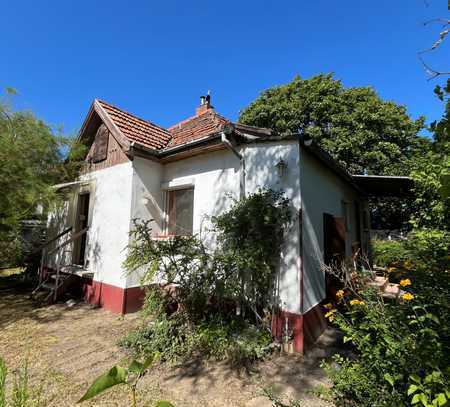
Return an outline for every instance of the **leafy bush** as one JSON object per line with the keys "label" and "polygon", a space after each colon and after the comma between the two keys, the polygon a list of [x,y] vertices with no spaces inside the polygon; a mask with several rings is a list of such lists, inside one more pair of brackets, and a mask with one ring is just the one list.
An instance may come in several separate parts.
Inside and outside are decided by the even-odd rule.
{"label": "leafy bush", "polygon": [[[361,280],[362,273],[356,273],[353,281],[339,293],[339,300],[335,307],[329,304],[329,312],[325,315],[345,333],[344,341],[354,345],[355,355],[353,359],[335,356],[333,362],[323,364],[333,382],[333,394],[337,404],[343,406],[366,406],[409,405],[414,398],[414,404],[421,403],[425,406],[445,405],[450,398],[450,333],[449,316],[450,280],[445,273],[434,274],[426,268],[413,268],[407,260],[407,266],[399,271],[404,274],[400,284],[404,291],[399,302],[391,302],[384,300],[376,290],[365,287]],[[439,286],[440,292],[435,292]]]}
{"label": "leafy bush", "polygon": [[450,232],[435,229],[414,230],[409,236],[407,240],[401,241],[374,241],[373,245],[374,263],[380,266],[397,266],[402,264],[406,261],[438,268],[445,270],[450,268]]}
{"label": "leafy bush", "polygon": [[[272,293],[284,237],[284,231],[291,218],[289,203],[282,193],[269,190],[260,191],[234,203],[229,211],[211,220],[217,243],[214,251],[208,249],[198,236],[177,236],[164,240],[153,240],[148,222],[135,222],[125,266],[130,272],[137,271],[143,272],[142,285],[154,284],[154,288],[147,291],[143,315],[152,317],[153,321],[124,338],[122,345],[139,353],[159,352],[163,360],[171,361],[197,354],[218,359],[227,358],[234,362],[245,363],[264,356],[271,341],[265,315],[278,304]],[[155,280],[161,283],[155,286]]]}
{"label": "leafy bush", "polygon": [[374,240],[372,243],[374,262],[377,266],[393,266],[403,262],[408,259],[408,252],[405,246],[403,241]]}
{"label": "leafy bush", "polygon": [[241,320],[222,321],[216,317],[209,320],[205,320],[195,325],[189,323],[182,314],[175,314],[171,316],[161,315],[154,321],[130,333],[118,343],[137,355],[146,354],[157,351],[165,361],[173,362],[200,355],[218,360],[227,359],[236,364],[244,364],[261,358],[270,352],[271,335],[267,331]]}
{"label": "leafy bush", "polygon": [[410,239],[406,240],[404,244],[409,254],[409,258],[420,263],[442,268],[446,267],[450,268],[450,232],[436,229],[430,229],[426,230],[418,230],[413,232]]}

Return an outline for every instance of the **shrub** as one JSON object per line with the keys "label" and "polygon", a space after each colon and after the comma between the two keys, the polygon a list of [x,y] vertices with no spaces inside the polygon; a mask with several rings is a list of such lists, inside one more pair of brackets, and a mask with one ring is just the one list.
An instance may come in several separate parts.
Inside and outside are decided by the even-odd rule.
{"label": "shrub", "polygon": [[[353,359],[335,356],[333,362],[323,364],[333,382],[333,394],[337,404],[343,406],[364,406],[409,405],[413,400],[425,406],[440,405],[437,400],[450,399],[450,359],[449,312],[450,280],[439,278],[428,270],[420,269],[408,268],[402,271],[410,276],[402,281],[404,293],[399,302],[386,302],[376,290],[364,287],[360,280],[363,273],[356,273],[353,282],[345,287],[336,306],[328,305],[330,309],[326,315],[332,321],[345,333],[344,342],[350,342],[354,347],[355,355]],[[432,290],[438,287],[442,290],[437,296]]]}
{"label": "shrub", "polygon": [[446,267],[450,267],[450,232],[436,229],[427,229],[423,230],[417,230],[412,233],[411,238],[405,241],[404,245],[409,254],[410,259],[425,264],[442,268]]}
{"label": "shrub", "polygon": [[372,243],[374,262],[377,266],[393,266],[402,263],[408,259],[408,252],[403,241],[392,241],[374,240]]}
{"label": "shrub", "polygon": [[171,361],[197,354],[218,359],[227,358],[234,362],[245,363],[263,357],[269,348],[271,339],[264,315],[278,306],[273,294],[274,282],[284,238],[284,231],[291,218],[289,203],[282,193],[269,190],[260,191],[234,203],[229,211],[211,220],[218,244],[213,251],[208,249],[198,236],[175,236],[166,240],[153,240],[148,223],[136,221],[125,265],[129,271],[143,271],[143,284],[154,284],[156,280],[162,283],[148,290],[143,315],[152,317],[153,321],[129,335],[122,341],[122,345],[139,353],[159,352],[163,360]]}
{"label": "shrub", "polygon": [[436,267],[445,270],[450,268],[450,232],[436,229],[424,229],[413,231],[408,237],[408,239],[403,241],[374,241],[373,246],[374,264],[381,266],[396,266],[401,265],[406,261],[426,265],[429,267]]}

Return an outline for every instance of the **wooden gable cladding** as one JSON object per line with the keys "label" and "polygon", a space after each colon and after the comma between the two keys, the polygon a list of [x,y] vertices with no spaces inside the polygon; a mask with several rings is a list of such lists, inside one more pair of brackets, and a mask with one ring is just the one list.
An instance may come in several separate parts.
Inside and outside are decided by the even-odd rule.
{"label": "wooden gable cladding", "polygon": [[114,137],[103,124],[102,124],[97,131],[93,142],[86,157],[85,162],[86,162],[82,171],[84,173],[90,172],[106,168],[129,161],[129,159],[122,149],[120,145]]}
{"label": "wooden gable cladding", "polygon": [[94,142],[93,146],[92,161],[95,163],[101,162],[107,158],[109,136],[109,132],[106,126],[102,124],[97,131]]}

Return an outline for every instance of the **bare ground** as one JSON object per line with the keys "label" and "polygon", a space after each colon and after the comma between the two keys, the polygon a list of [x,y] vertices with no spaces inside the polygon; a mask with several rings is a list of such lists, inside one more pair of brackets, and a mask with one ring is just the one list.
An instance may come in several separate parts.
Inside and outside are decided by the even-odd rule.
{"label": "bare ground", "polygon": [[[127,355],[115,344],[125,333],[140,323],[139,314],[132,314],[122,317],[101,309],[95,309],[85,304],[78,304],[71,308],[63,304],[40,306],[29,299],[28,292],[0,289],[0,354],[6,361],[10,371],[15,371],[27,358],[31,382],[35,388],[42,386],[43,406],[74,406],[93,379],[115,364],[126,361]],[[166,399],[174,403],[176,407],[193,406],[253,406],[264,407],[272,404],[260,394],[263,386],[272,386],[279,392],[302,400],[302,406],[326,406],[331,404],[311,394],[311,390],[320,385],[328,386],[324,373],[319,366],[320,360],[332,353],[334,336],[333,332],[326,332],[322,337],[318,346],[304,358],[296,356],[277,356],[258,364],[252,372],[235,369],[224,363],[195,360],[178,366],[157,366],[144,378],[139,386],[139,401],[141,406],[152,406],[155,400]],[[130,406],[126,389],[119,387],[83,405],[100,406]]]}

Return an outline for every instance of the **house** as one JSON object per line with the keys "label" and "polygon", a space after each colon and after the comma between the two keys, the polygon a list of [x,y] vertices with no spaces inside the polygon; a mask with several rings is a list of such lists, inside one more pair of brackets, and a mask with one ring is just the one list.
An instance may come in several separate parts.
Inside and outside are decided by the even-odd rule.
{"label": "house", "polygon": [[[62,249],[48,252],[43,265],[49,269],[71,267],[71,272],[79,276],[86,300],[117,313],[126,313],[139,309],[143,298],[138,276],[126,274],[122,267],[133,219],[150,220],[155,239],[177,234],[195,234],[201,230],[209,216],[218,214],[230,207],[233,197],[239,198],[265,187],[283,190],[292,203],[296,216],[289,231],[282,257],[277,284],[282,311],[274,330],[279,332],[286,319],[293,330],[296,351],[302,352],[305,341],[315,339],[325,327],[320,306],[326,295],[326,279],[320,265],[338,252],[350,256],[358,250],[367,255],[369,248],[369,215],[367,199],[371,192],[371,185],[376,185],[375,193],[389,189],[394,192],[405,186],[401,178],[377,177],[374,184],[372,177],[354,177],[341,168],[331,157],[313,142],[298,135],[279,136],[269,129],[253,127],[231,122],[216,112],[209,96],[203,97],[193,116],[167,129],[137,117],[101,100],[94,100],[79,134],[79,140],[89,147],[83,172],[76,181],[56,186],[66,197],[63,207],[51,216],[49,222],[54,234],[59,236],[54,245],[66,240]],[[66,230],[72,230],[72,240],[64,236]]]}

